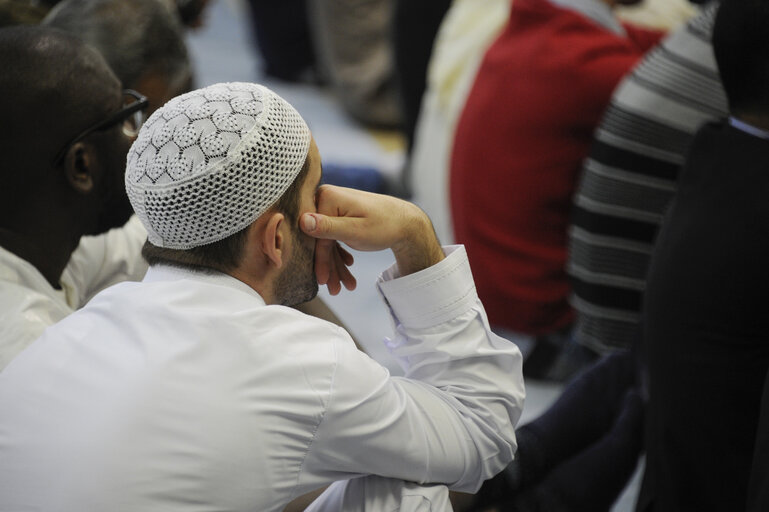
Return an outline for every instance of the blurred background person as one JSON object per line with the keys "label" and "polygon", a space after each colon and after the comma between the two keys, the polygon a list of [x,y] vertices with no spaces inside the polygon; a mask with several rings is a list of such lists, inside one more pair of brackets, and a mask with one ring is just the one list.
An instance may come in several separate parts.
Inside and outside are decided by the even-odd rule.
{"label": "blurred background person", "polygon": [[663,221],[651,259],[643,301],[642,343],[648,383],[646,467],[638,510],[693,510],[702,511],[745,510],[763,389],[769,365],[769,318],[766,314],[766,290],[769,284],[769,208],[766,198],[769,191],[769,59],[769,2],[765,0],[722,0],[713,27],[713,49],[729,107],[729,119],[703,125],[693,139],[679,177],[678,188]]}
{"label": "blurred background person", "polygon": [[392,0],[308,0],[308,12],[316,64],[320,74],[328,84],[341,105],[351,117],[365,126],[392,129],[401,127],[402,117],[398,96],[391,38],[393,19]]}
{"label": "blurred background person", "polygon": [[428,64],[434,47],[434,42],[441,23],[452,2],[451,0],[424,0],[417,2],[406,0],[393,0],[394,7],[393,24],[393,43],[398,83],[404,118],[404,129],[408,153],[412,148],[417,119],[420,111],[423,94],[425,90]]}
{"label": "blurred background person", "polygon": [[[37,24],[41,22],[51,9],[62,0],[0,0],[0,26],[4,26],[20,24]],[[167,5],[169,9],[176,12],[182,24],[188,28],[200,28],[204,21],[204,12],[210,0],[159,0]]]}
{"label": "blurred background person", "polygon": [[268,76],[287,81],[316,81],[318,77],[315,68],[315,53],[310,32],[308,15],[307,0],[284,0],[277,2],[273,0],[247,0],[254,46],[261,58],[261,71]]}
{"label": "blurred background person", "polygon": [[405,178],[416,202],[430,215],[438,237],[444,243],[453,243],[454,235],[449,211],[448,190],[449,158],[453,142],[456,124],[472,85],[478,68],[485,52],[503,28],[508,18],[511,0],[454,0],[444,18],[435,41],[427,72],[426,86],[415,128],[414,138],[407,167],[411,171]]}
{"label": "blurred background person", "polygon": [[479,293],[486,305],[490,322],[530,353],[523,368],[527,376],[564,381],[595,359],[596,354],[572,342],[574,314],[568,302],[570,288],[566,271],[567,235],[570,207],[581,163],[588,151],[592,135],[618,81],[663,34],[659,31],[643,29],[621,23],[612,12],[612,0],[574,1],[514,0],[506,28],[485,54],[456,130],[451,162],[451,207],[455,236],[475,258],[474,270]]}
{"label": "blurred background person", "polygon": [[723,117],[727,112],[726,98],[721,83],[711,45],[711,33],[718,2],[709,2],[697,17],[675,31],[643,59],[617,88],[597,130],[589,154],[584,163],[575,196],[570,229],[568,270],[572,284],[571,302],[577,313],[575,336],[578,342],[598,352],[627,349],[637,342],[642,296],[654,241],[665,211],[676,190],[681,167],[695,131],[705,122]]}
{"label": "blurred background person", "polygon": [[163,0],[63,0],[44,19],[43,24],[75,34],[102,54],[125,87],[137,90],[149,98],[149,114],[172,98],[191,89],[193,77],[192,69],[184,37],[183,28],[177,16]]}

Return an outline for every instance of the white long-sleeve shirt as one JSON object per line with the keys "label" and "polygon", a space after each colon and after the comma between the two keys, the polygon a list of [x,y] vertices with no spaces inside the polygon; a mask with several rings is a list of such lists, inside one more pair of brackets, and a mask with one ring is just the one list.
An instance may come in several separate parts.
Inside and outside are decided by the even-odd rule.
{"label": "white long-sleeve shirt", "polygon": [[10,252],[0,247],[0,371],[22,350],[41,335],[46,328],[64,318],[83,305],[99,291],[113,284],[126,280],[141,280],[148,266],[139,254],[146,237],[146,231],[134,215],[124,227],[112,230],[102,235],[82,237],[60,279],[61,289],[55,289],[33,265]]}
{"label": "white long-sleeve shirt", "polygon": [[281,306],[270,306],[249,286],[225,274],[203,274],[165,267],[151,267],[142,283],[121,283],[97,295],[88,305],[49,329],[0,374],[0,511],[183,510],[278,511],[293,498],[334,481],[371,473],[421,483],[445,483],[455,490],[472,491],[511,461],[515,447],[514,426],[520,416],[524,393],[519,350],[492,333],[474,286],[464,248],[456,247],[438,265],[398,279],[393,268],[384,273],[377,284],[391,311],[397,334],[388,343],[393,355],[403,363],[406,377],[391,377],[387,370],[356,349],[349,335],[337,326]]}

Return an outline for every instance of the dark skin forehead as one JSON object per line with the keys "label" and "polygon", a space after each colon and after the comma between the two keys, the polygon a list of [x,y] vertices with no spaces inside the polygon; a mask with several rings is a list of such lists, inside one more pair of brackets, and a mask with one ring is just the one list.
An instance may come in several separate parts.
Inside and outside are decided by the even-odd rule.
{"label": "dark skin forehead", "polygon": [[0,137],[0,167],[15,171],[3,174],[5,186],[0,188],[0,212],[15,212],[32,197],[52,188],[46,183],[63,181],[61,173],[51,173],[54,156],[78,134],[120,108],[122,99],[120,83],[99,54],[72,36],[44,27],[15,27],[0,29],[0,62],[14,73],[0,73],[0,109],[8,126],[14,126]]}
{"label": "dark skin forehead", "polygon": [[98,122],[122,107],[122,88],[119,81],[106,64],[102,57],[89,47],[86,47],[82,60],[67,76],[67,80],[63,81],[62,86],[68,95],[64,100],[62,107],[68,110],[72,117],[73,124],[79,124],[74,135]]}
{"label": "dark skin forehead", "polygon": [[0,60],[15,73],[3,73],[0,79],[0,105],[6,119],[11,119],[15,129],[5,141],[10,153],[17,153],[23,148],[35,148],[35,154],[58,151],[54,147],[64,145],[70,139],[120,106],[122,100],[119,82],[100,55],[73,37],[52,29],[13,30],[4,29],[0,33]]}

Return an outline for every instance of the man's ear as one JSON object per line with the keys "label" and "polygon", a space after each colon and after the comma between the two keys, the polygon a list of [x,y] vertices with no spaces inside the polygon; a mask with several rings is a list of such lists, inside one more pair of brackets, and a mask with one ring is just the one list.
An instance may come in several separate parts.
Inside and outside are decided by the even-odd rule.
{"label": "man's ear", "polygon": [[286,253],[286,249],[285,245],[286,241],[283,228],[285,224],[285,218],[283,214],[278,212],[267,212],[268,217],[262,235],[262,245],[265,256],[278,268],[282,268]]}
{"label": "man's ear", "polygon": [[94,187],[94,174],[96,159],[92,147],[82,142],[77,142],[70,147],[64,158],[64,165],[65,173],[68,183],[78,192],[82,194],[90,193]]}

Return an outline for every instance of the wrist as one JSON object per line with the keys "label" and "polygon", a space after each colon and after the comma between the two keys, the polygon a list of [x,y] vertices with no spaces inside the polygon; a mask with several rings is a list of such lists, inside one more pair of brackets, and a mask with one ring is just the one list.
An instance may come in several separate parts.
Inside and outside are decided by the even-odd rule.
{"label": "wrist", "polygon": [[425,269],[443,260],[445,256],[436,236],[431,222],[423,211],[415,206],[413,215],[404,222],[404,236],[391,247],[400,275],[405,276]]}

